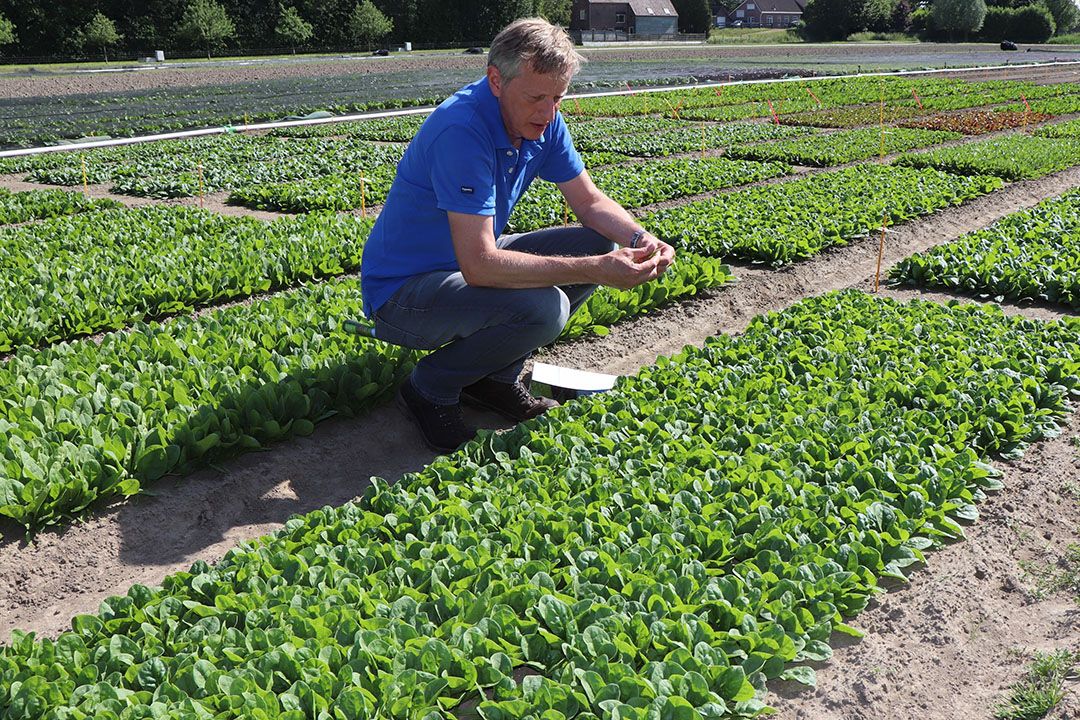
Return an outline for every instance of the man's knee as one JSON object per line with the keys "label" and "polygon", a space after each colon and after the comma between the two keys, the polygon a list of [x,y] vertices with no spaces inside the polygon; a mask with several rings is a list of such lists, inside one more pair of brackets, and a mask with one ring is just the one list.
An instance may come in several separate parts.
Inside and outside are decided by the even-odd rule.
{"label": "man's knee", "polygon": [[520,312],[523,321],[535,334],[542,344],[555,339],[566,325],[570,314],[570,303],[565,293],[558,287],[531,288],[522,293]]}

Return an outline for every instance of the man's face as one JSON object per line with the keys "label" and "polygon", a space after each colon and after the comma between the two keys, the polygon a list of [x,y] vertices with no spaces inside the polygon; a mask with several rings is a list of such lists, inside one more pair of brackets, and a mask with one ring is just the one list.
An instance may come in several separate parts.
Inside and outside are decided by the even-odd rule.
{"label": "man's face", "polygon": [[495,66],[488,66],[487,74],[493,94],[498,98],[503,121],[512,142],[518,148],[522,139],[533,140],[539,139],[554,116],[569,86],[571,76],[537,74],[527,64],[522,66],[520,73],[510,81],[504,80]]}

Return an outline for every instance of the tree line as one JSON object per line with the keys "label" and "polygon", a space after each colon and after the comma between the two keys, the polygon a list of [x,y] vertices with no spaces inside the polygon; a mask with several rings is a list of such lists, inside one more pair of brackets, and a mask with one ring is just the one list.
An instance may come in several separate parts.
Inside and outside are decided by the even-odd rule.
{"label": "tree line", "polygon": [[409,41],[418,46],[439,45],[485,44],[505,25],[518,17],[541,15],[566,26],[569,22],[571,0],[180,0],[0,0],[0,53],[8,57],[101,57],[109,52],[146,55],[155,50],[222,52],[268,48],[357,50]]}
{"label": "tree line", "polygon": [[[1080,25],[1080,9],[1073,0],[809,0],[804,10],[801,34],[808,40],[841,40],[859,32],[912,34],[926,40],[946,41],[971,40],[998,42],[1005,40],[1031,43],[1044,42],[1053,36],[1074,32]],[[737,4],[736,0],[720,0]]]}

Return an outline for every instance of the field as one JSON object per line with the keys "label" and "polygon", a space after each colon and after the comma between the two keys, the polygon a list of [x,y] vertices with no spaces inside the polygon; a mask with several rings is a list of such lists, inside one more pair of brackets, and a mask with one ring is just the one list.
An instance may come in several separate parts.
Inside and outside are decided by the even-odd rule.
{"label": "field", "polygon": [[[399,119],[0,159],[0,441],[0,634],[0,717],[148,716],[345,717],[751,717],[772,706],[785,719],[994,717],[1034,653],[1078,652],[1079,417],[1073,404],[1080,395],[1080,194],[1080,146],[1072,104],[1080,94],[1071,65],[966,74],[740,84],[567,101],[563,108],[595,182],[680,252],[666,278],[630,292],[600,291],[538,360],[627,376],[611,393],[584,398],[516,429],[482,412],[469,415],[492,432],[454,455],[433,458],[389,399],[416,355],[342,331],[361,303],[356,273],[364,239],[418,119]],[[516,230],[575,222],[554,188],[538,182],[510,219]],[[1073,675],[1052,718],[1080,712]]]}

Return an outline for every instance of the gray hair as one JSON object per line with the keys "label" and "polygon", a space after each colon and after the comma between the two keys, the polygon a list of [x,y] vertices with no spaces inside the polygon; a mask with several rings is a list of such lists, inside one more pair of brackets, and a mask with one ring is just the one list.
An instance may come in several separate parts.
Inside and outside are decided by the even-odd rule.
{"label": "gray hair", "polygon": [[520,18],[502,30],[491,43],[487,65],[496,67],[505,82],[519,76],[524,61],[535,73],[573,76],[586,59],[575,50],[573,41],[564,29],[542,18]]}

